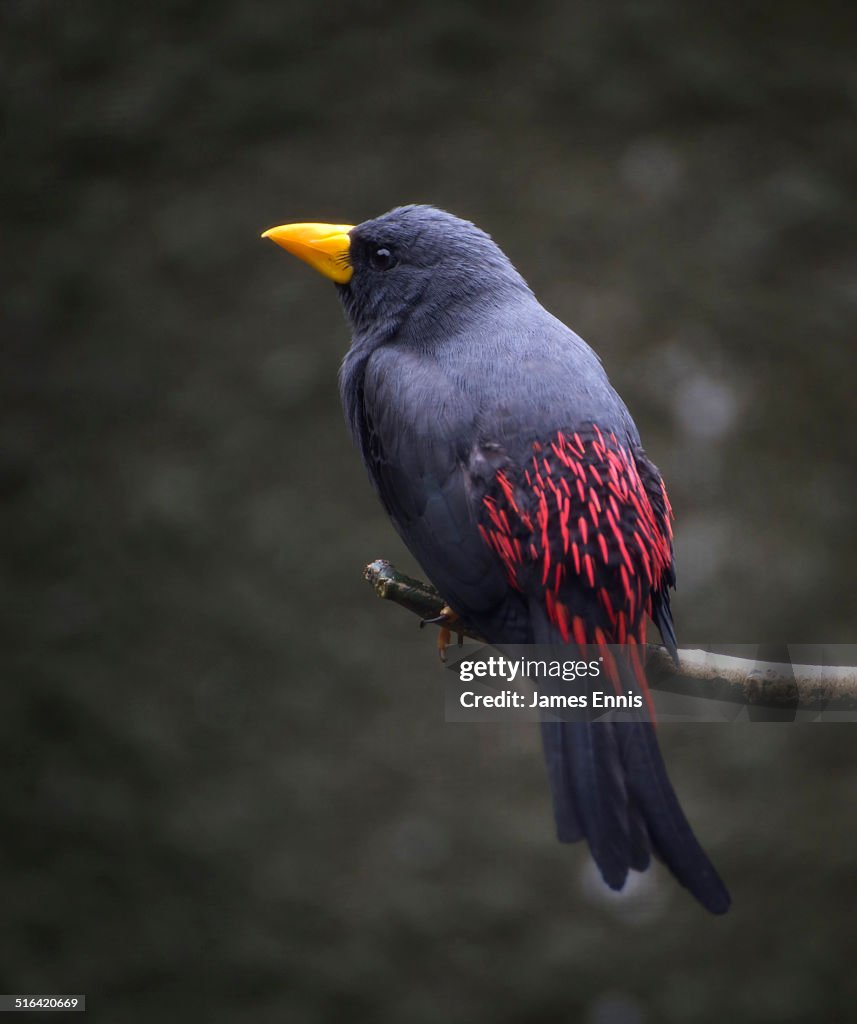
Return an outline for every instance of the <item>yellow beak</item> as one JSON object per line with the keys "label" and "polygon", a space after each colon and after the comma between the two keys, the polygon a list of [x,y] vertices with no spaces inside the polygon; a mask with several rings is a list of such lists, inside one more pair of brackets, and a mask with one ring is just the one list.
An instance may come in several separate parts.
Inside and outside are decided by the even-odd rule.
{"label": "yellow beak", "polygon": [[321,223],[296,223],[274,227],[264,232],[261,237],[268,238],[294,255],[308,263],[325,276],[340,284],[346,284],[351,278],[353,271],[350,261],[350,235],[353,225],[337,225]]}

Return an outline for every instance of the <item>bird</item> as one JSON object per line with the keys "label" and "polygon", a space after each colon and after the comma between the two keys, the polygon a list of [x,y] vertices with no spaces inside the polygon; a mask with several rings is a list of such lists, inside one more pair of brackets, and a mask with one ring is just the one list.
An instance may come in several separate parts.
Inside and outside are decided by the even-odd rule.
{"label": "bird", "polygon": [[[490,235],[469,221],[430,205],[410,204],[357,224],[291,223],[269,228],[263,235],[334,282],[353,336],[340,368],[339,387],[346,423],[375,491],[401,538],[446,602],[448,622],[462,621],[493,645],[540,644],[565,649],[606,651],[612,644],[642,651],[650,618],[674,659],[678,652],[669,595],[676,581],[670,504],[661,475],[644,450],[632,416],[609,380],[599,357],[583,339],[540,304],[528,284]],[[645,871],[655,855],[708,911],[722,915],[730,906],[730,894],[688,824],[667,773],[650,716],[627,722],[545,720],[540,725],[558,840],[571,843],[585,840],[606,885],[623,889],[630,871]],[[641,658],[631,658],[639,675]]]}

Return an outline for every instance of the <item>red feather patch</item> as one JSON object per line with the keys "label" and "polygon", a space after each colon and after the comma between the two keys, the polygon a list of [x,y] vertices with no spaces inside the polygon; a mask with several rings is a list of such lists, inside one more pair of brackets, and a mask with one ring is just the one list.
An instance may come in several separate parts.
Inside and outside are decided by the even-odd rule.
{"label": "red feather patch", "polygon": [[572,433],[558,432],[554,438],[533,442],[531,459],[519,469],[509,465],[496,474],[496,486],[484,500],[484,518],[479,528],[484,541],[498,554],[512,587],[529,594],[542,590],[548,617],[565,641],[604,649],[606,664],[609,644],[642,644],[645,639],[646,615],[651,613],[653,593],[672,579],[672,511],[662,482],[656,476],[647,488],[631,449],[611,432],[605,433],[595,424]]}

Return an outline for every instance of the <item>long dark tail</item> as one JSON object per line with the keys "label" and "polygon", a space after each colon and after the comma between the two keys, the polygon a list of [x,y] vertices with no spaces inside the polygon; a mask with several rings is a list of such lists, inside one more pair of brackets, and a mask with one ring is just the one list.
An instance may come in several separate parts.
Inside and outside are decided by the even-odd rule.
{"label": "long dark tail", "polygon": [[626,723],[553,721],[542,723],[542,734],[558,837],[563,843],[585,839],[606,883],[613,889],[621,889],[631,868],[642,872],[650,863],[650,850],[665,863],[677,879],[712,913],[725,913],[730,905],[729,893],[694,835],[669,781],[651,722],[643,721]]}
{"label": "long dark tail", "polygon": [[[651,720],[642,711],[639,721],[550,721],[542,723],[542,736],[558,836],[561,842],[574,842],[585,838],[605,882],[613,889],[622,889],[630,869],[644,871],[649,864],[653,852],[706,909],[716,914],[726,913],[731,903],[729,893],[693,833],[670,783]],[[564,645],[551,625],[535,615],[537,643],[550,644],[557,660],[575,657],[576,645]],[[645,688],[645,681],[636,677],[643,669],[620,659],[616,662],[620,692]]]}

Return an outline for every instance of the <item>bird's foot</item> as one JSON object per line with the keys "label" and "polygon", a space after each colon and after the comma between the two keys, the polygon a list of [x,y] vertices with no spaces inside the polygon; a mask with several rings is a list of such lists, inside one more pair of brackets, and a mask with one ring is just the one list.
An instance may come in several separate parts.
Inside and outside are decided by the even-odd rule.
{"label": "bird's foot", "polygon": [[463,633],[455,627],[461,624],[461,618],[446,604],[437,617],[421,620],[419,627],[423,628],[426,624],[435,624],[439,626],[437,641],[438,654],[441,661],[446,662],[446,648],[451,645],[453,632],[457,632],[457,642],[459,647],[463,645]]}

